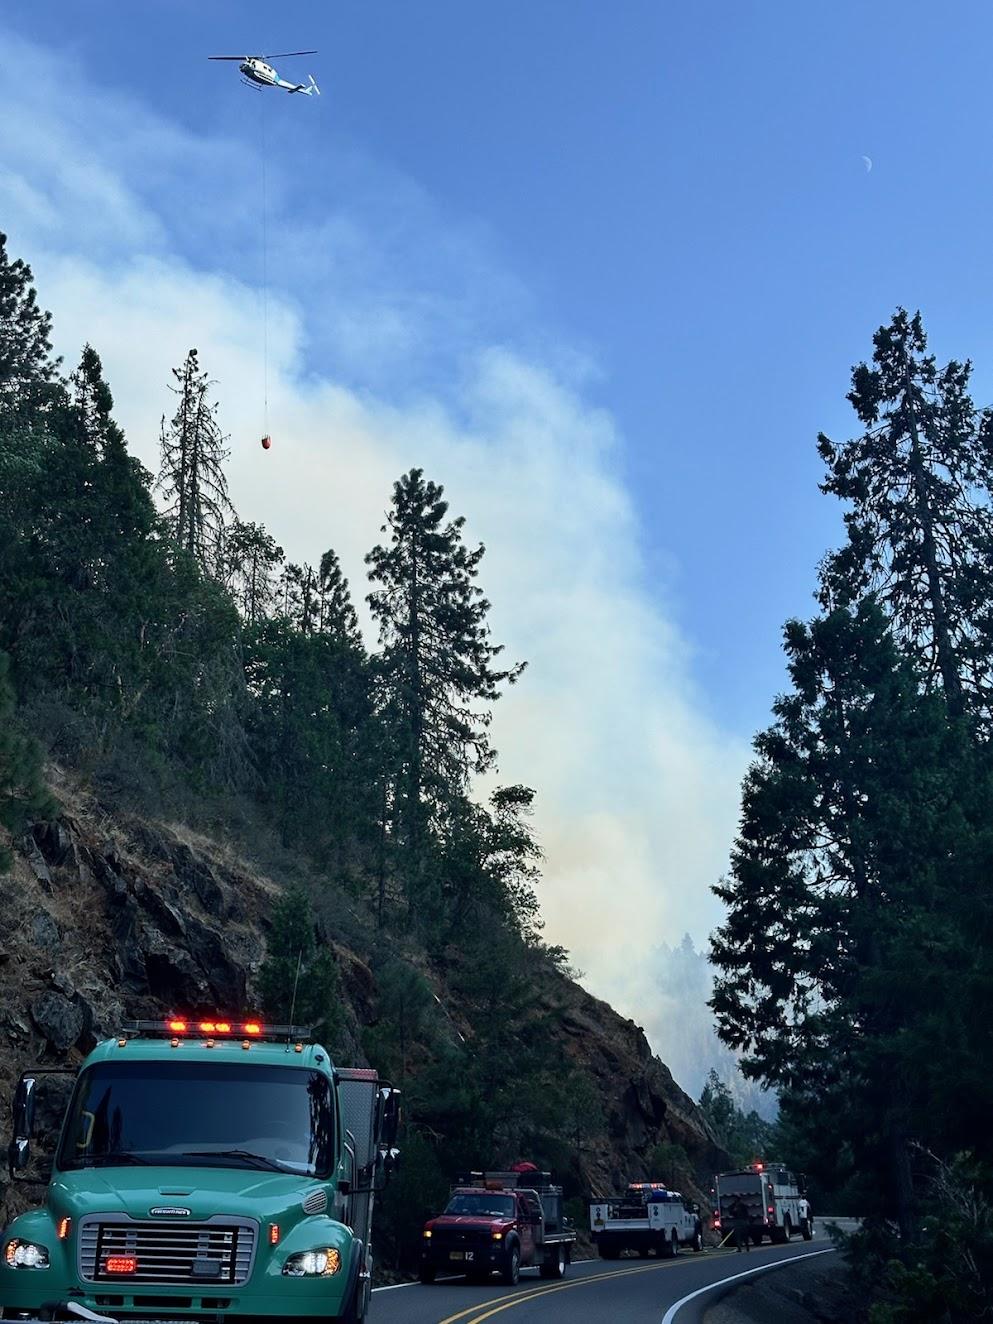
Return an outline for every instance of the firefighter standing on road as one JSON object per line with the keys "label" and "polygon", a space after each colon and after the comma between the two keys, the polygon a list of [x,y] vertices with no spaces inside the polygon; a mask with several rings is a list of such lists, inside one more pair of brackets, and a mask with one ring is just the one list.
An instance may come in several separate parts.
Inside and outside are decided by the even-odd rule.
{"label": "firefighter standing on road", "polygon": [[750,1253],[749,1222],[749,1210],[739,1195],[733,1202],[728,1211],[731,1218],[736,1252],[741,1253],[742,1249]]}

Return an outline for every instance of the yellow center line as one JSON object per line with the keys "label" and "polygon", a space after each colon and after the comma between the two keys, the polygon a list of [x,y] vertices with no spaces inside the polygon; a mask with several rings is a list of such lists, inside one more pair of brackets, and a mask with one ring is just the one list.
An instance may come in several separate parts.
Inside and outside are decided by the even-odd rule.
{"label": "yellow center line", "polygon": [[[646,1272],[678,1267],[678,1265],[696,1262],[688,1256],[681,1256],[677,1259],[668,1259],[660,1263],[641,1265],[629,1269],[608,1271],[590,1275],[567,1282],[536,1288],[522,1292],[518,1291],[491,1300],[481,1313],[473,1314],[481,1308],[475,1304],[441,1320],[438,1324],[454,1324],[458,1321],[464,1321],[468,1324],[482,1324],[494,1315],[547,1294],[583,1286],[587,1284]],[[735,1252],[723,1249],[723,1245],[712,1252],[712,1256],[723,1258]]]}
{"label": "yellow center line", "polygon": [[551,1285],[524,1292],[516,1292],[489,1302],[490,1307],[481,1313],[473,1314],[481,1308],[475,1305],[449,1316],[438,1324],[453,1324],[472,1316],[466,1324],[481,1324],[496,1314],[547,1294],[567,1290],[599,1281],[675,1267],[675,1262],[666,1261],[651,1265],[641,1265],[634,1268],[591,1275],[568,1282]]}

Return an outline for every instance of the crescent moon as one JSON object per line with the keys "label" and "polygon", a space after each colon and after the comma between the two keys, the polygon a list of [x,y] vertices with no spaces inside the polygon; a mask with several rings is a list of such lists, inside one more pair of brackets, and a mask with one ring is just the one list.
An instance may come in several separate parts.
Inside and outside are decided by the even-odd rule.
{"label": "crescent moon", "polygon": [[872,159],[866,155],[862,155],[862,158],[867,174],[871,172],[873,165]]}

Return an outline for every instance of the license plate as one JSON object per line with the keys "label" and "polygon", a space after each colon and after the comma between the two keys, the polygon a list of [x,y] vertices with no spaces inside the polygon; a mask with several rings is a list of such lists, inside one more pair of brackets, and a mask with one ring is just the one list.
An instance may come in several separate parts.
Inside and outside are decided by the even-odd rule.
{"label": "license plate", "polygon": [[473,1261],[474,1256],[474,1252],[470,1251],[451,1251],[449,1254],[449,1259],[457,1261],[464,1261],[469,1262]]}

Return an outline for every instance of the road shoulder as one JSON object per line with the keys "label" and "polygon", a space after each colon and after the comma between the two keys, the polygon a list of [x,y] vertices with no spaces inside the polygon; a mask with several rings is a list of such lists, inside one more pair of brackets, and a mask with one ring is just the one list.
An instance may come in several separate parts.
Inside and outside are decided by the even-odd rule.
{"label": "road shoulder", "polygon": [[838,1257],[832,1255],[792,1264],[759,1275],[732,1288],[703,1313],[703,1324],[767,1324],[774,1319],[777,1324],[846,1324],[852,1317],[845,1272],[838,1263]]}

